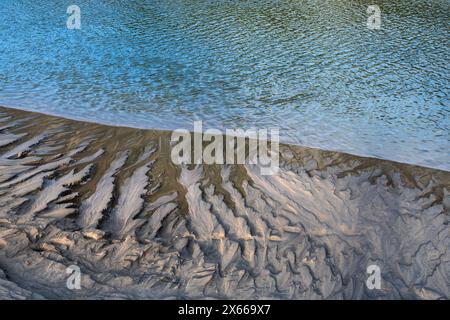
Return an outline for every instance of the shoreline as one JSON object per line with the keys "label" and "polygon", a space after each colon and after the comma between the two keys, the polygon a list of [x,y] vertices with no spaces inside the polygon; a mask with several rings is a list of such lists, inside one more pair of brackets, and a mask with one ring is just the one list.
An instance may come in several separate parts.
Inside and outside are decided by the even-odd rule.
{"label": "shoreline", "polygon": [[[450,172],[391,161],[280,143],[280,174],[273,176],[262,176],[252,165],[216,165],[176,166],[170,161],[170,131],[111,126],[74,120],[15,109],[0,107],[0,297],[5,299],[17,297],[34,299],[75,298],[99,299],[108,298],[128,299],[176,298],[277,299],[434,299],[450,297],[446,261],[450,260],[448,226],[450,214]],[[375,264],[381,268],[382,290],[371,290],[366,287],[367,266]],[[66,287],[66,267],[77,265],[82,273],[81,290],[72,291]]]}
{"label": "shoreline", "polygon": [[[164,135],[169,134],[174,130],[164,129],[140,127],[135,127],[123,124],[115,124],[111,122],[99,122],[82,118],[77,118],[65,117],[60,115],[33,110],[21,107],[13,107],[0,105],[0,112],[2,108],[11,112],[37,114],[46,117],[61,119],[82,123],[86,123],[94,125],[116,128],[121,128],[135,130],[139,130],[155,132],[160,132]],[[389,162],[412,167],[423,168],[446,172],[450,172],[450,171],[442,168],[438,168],[417,164],[398,161],[369,155],[348,153],[344,151],[327,149],[323,149],[319,147],[299,145],[295,144],[287,143],[280,141],[280,145],[288,147],[310,150],[315,150],[319,152],[327,152],[340,154],[357,158],[363,158]],[[192,134],[193,130],[188,131]]]}

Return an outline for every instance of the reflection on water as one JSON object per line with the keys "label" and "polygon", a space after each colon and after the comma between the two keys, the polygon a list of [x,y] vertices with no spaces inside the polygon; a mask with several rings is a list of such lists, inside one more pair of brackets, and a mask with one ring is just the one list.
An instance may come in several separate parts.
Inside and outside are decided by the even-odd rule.
{"label": "reflection on water", "polygon": [[0,9],[0,104],[95,121],[133,126],[171,129],[181,127],[192,129],[192,120],[202,119],[208,127],[280,127],[282,140],[304,145],[380,157],[450,170],[450,110],[448,94],[449,82],[449,38],[450,6],[448,0],[420,1],[375,1],[382,8],[382,30],[375,31],[366,28],[367,8],[373,1],[316,0],[282,1],[212,1],[188,0],[170,1],[74,1],[81,7],[82,30],[67,30],[66,23],[68,1],[27,1],[3,0]]}

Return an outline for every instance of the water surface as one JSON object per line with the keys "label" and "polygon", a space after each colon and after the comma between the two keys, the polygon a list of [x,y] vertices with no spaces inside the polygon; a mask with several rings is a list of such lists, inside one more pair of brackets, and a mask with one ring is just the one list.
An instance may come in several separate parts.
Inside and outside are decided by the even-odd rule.
{"label": "water surface", "polygon": [[[394,160],[450,170],[449,38],[450,6],[448,0],[420,1],[376,1],[382,11],[382,30],[369,30],[366,26],[367,6],[375,1],[304,0],[280,1],[84,1],[2,0],[0,7],[0,104],[90,121],[147,128],[173,129],[182,127],[192,129],[193,120],[203,120],[206,126],[222,128],[279,127],[283,141],[302,145]],[[66,6],[75,3],[81,7],[82,30],[66,29]]]}

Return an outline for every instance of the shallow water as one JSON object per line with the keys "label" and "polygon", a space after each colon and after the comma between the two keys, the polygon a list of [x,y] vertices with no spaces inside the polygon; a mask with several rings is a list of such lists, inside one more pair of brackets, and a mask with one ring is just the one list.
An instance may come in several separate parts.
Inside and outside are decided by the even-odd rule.
{"label": "shallow water", "polygon": [[136,127],[170,129],[182,127],[192,129],[192,120],[203,120],[207,127],[279,127],[282,141],[363,155],[372,156],[450,170],[449,36],[450,6],[449,1],[375,1],[382,9],[382,30],[369,30],[366,26],[367,6],[374,1],[160,1],[71,1],[81,7],[82,30],[67,30],[66,23],[68,1],[28,1],[2,0],[0,10],[0,104],[74,118]]}

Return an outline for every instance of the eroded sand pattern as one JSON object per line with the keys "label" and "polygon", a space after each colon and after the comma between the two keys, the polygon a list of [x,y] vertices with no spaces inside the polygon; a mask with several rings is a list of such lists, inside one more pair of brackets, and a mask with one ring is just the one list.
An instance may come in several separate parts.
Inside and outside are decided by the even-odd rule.
{"label": "eroded sand pattern", "polygon": [[[260,176],[258,168],[243,165],[182,167],[172,165],[169,155],[169,132],[103,126],[4,108],[0,108],[0,298],[256,298],[308,299],[415,298],[450,298],[449,255],[450,173],[431,169],[319,150],[281,145],[281,172],[275,176]],[[382,290],[368,290],[366,267],[372,264],[380,266],[382,274]],[[68,290],[66,268],[72,265],[79,266],[82,273],[81,290]]]}

